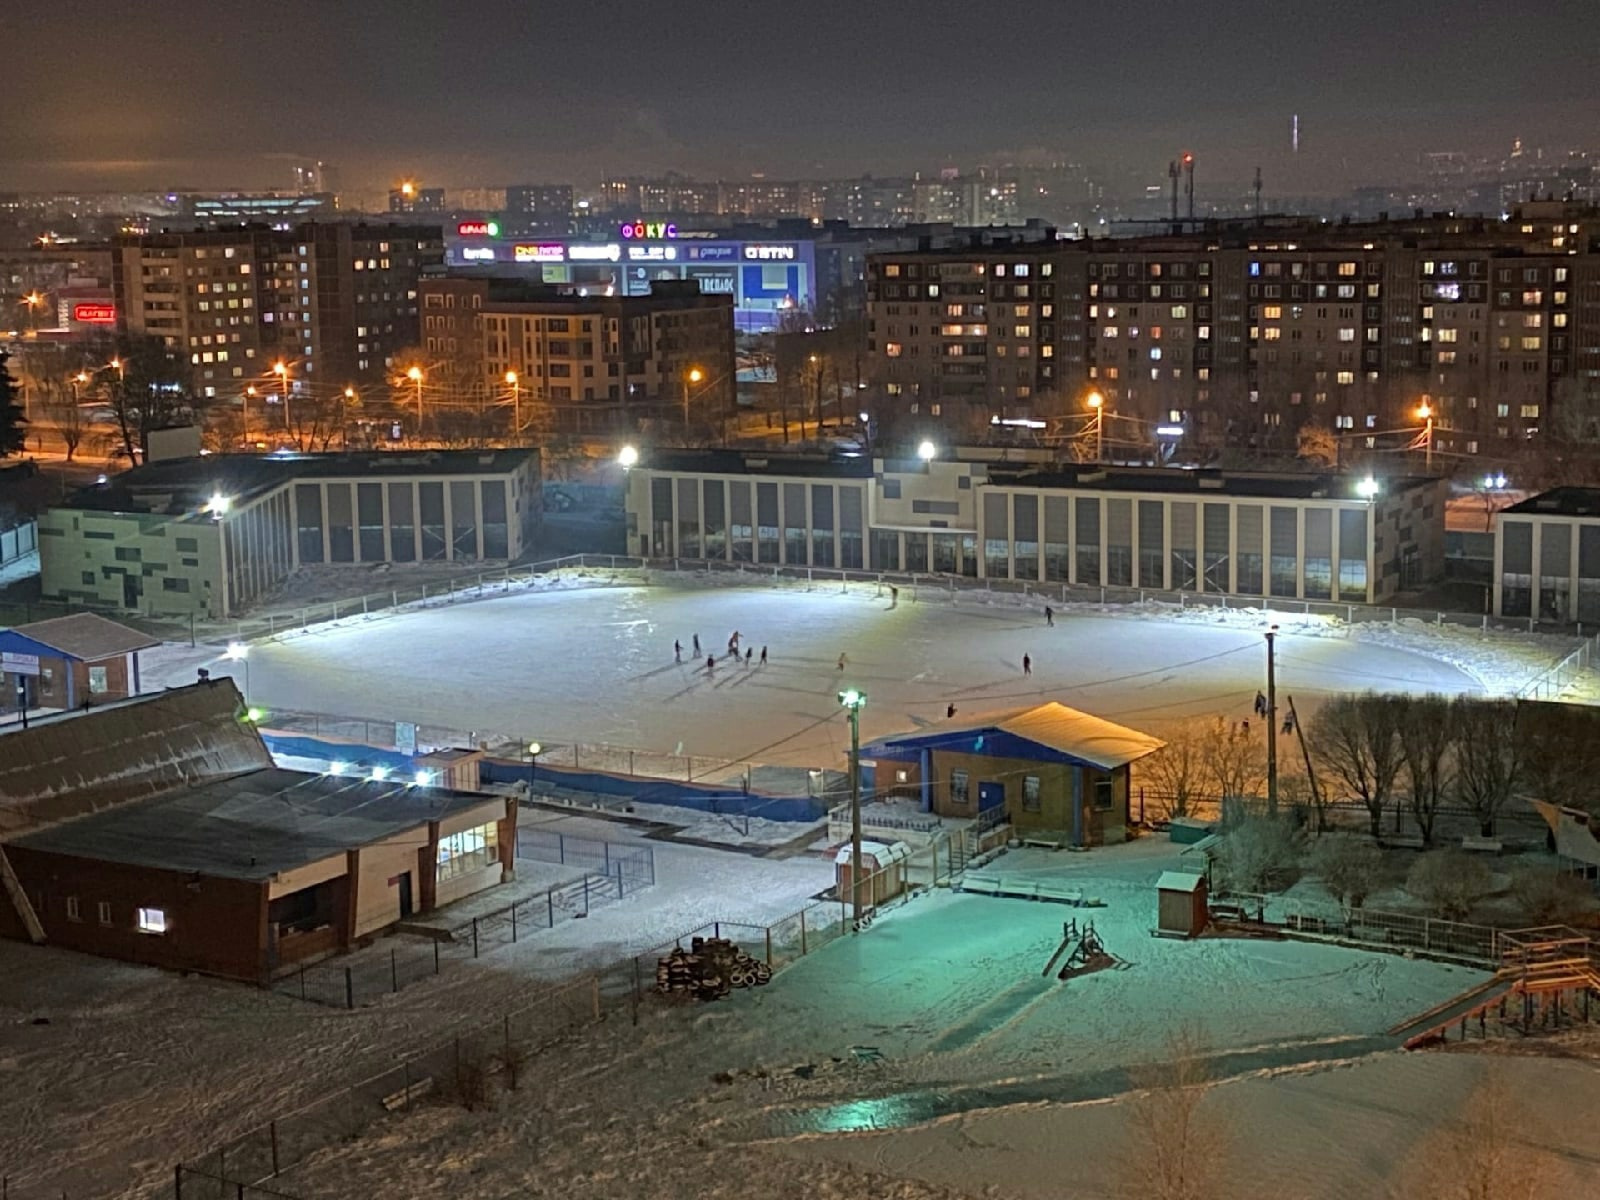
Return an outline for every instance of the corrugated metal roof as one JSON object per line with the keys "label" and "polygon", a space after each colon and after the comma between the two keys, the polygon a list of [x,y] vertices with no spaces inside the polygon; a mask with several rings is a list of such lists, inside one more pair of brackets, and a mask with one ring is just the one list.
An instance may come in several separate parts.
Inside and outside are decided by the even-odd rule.
{"label": "corrugated metal roof", "polygon": [[255,727],[241,719],[243,700],[231,679],[223,678],[35,722],[25,731],[12,726],[0,739],[0,837],[7,837],[86,815],[175,788],[193,786],[272,766],[270,756]]}
{"label": "corrugated metal roof", "polygon": [[1158,891],[1173,891],[1191,893],[1197,890],[1204,881],[1201,875],[1183,872],[1169,871],[1163,871],[1157,882]]}
{"label": "corrugated metal roof", "polygon": [[1091,766],[1107,770],[1136,761],[1160,749],[1166,743],[1150,735],[1053,701],[1042,705],[977,715],[967,720],[944,723],[920,733],[882,739],[876,744],[912,746],[922,742],[937,742],[955,734],[997,730],[1069,756]]}
{"label": "corrugated metal roof", "polygon": [[132,628],[93,613],[79,613],[14,627],[11,631],[59,651],[65,656],[83,661],[96,661],[156,646],[160,641]]}

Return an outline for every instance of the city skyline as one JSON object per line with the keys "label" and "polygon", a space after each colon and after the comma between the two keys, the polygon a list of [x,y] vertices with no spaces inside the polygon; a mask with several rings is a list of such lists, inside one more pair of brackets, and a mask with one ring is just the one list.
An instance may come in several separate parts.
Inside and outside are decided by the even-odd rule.
{"label": "city skyline", "polygon": [[[1181,148],[1198,154],[1201,182],[1245,181],[1259,164],[1278,193],[1328,193],[1391,171],[1403,177],[1430,151],[1503,152],[1514,140],[1564,151],[1570,130],[1595,124],[1600,98],[1551,88],[1591,59],[1581,5],[1555,0],[1491,36],[1457,6],[1370,4],[1357,16],[1241,1],[1196,12],[1134,4],[1109,13],[1069,2],[1038,13],[1009,2],[990,7],[976,24],[944,1],[866,10],[825,0],[804,11],[745,16],[735,28],[702,3],[626,14],[614,31],[514,2],[476,5],[469,18],[440,4],[388,6],[380,19],[293,1],[274,10],[275,36],[238,0],[205,5],[178,0],[162,22],[77,2],[18,15],[12,76],[15,119],[0,134],[0,186],[14,188],[282,187],[298,159],[336,162],[345,189],[369,191],[411,174],[450,186],[668,171],[720,177],[889,174],[946,165],[1069,156],[1107,170],[1157,177]],[[1489,98],[1465,100],[1459,79],[1494,80]],[[1298,115],[1300,151],[1290,139]]]}

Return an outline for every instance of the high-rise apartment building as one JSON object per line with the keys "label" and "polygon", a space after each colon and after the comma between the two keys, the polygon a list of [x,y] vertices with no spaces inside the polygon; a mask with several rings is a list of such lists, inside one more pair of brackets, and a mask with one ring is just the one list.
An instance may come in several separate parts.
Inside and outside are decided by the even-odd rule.
{"label": "high-rise apartment building", "polygon": [[1432,420],[1433,448],[1444,454],[1505,454],[1549,431],[1591,430],[1600,400],[1600,210],[1546,201],[1524,205],[1503,221],[1442,215],[1352,224],[1235,222],[1182,233],[1119,239],[1021,241],[977,232],[870,257],[867,282],[872,373],[888,412],[972,428],[1006,416],[1081,414],[1090,391],[1099,393],[1126,438],[1147,440],[1159,425],[1181,425],[1202,444],[1293,453],[1301,426],[1322,426],[1359,448],[1391,447]]}
{"label": "high-rise apartment building", "polygon": [[504,214],[511,224],[530,235],[545,236],[565,236],[571,233],[574,208],[573,189],[569,184],[555,185],[516,185],[505,188]]}
{"label": "high-rise apartment building", "polygon": [[733,410],[735,392],[733,296],[701,293],[695,281],[657,281],[647,295],[581,295],[514,278],[435,276],[421,282],[422,347],[430,365],[457,403],[513,405],[520,410],[517,428],[580,433],[633,429],[646,418],[717,423]]}
{"label": "high-rise apartment building", "polygon": [[412,181],[407,181],[388,191],[388,211],[393,214],[415,214],[442,215],[448,210],[445,188],[422,188]]}
{"label": "high-rise apartment building", "polygon": [[430,226],[308,223],[286,231],[259,227],[123,236],[115,243],[112,268],[118,327],[126,335],[159,337],[171,349],[187,355],[193,388],[203,397],[230,396],[270,378],[275,363],[283,362],[294,387],[333,387],[383,380],[390,356],[418,341],[417,294],[419,274],[443,261],[442,231]]}

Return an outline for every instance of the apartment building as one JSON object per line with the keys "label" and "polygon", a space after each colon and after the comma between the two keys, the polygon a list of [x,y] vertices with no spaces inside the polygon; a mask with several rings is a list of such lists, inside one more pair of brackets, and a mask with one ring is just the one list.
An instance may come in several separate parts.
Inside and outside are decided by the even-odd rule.
{"label": "apartment building", "polygon": [[1511,456],[1542,436],[1588,431],[1600,392],[1600,209],[1535,201],[1498,220],[1441,215],[1355,224],[1226,222],[1166,235],[1074,240],[973,231],[870,257],[867,281],[871,371],[887,412],[969,430],[1006,416],[1082,414],[1090,391],[1102,395],[1118,440],[1142,448],[1158,426],[1179,425],[1200,444],[1292,454],[1301,426],[1324,426],[1349,449],[1398,449],[1421,436],[1432,419],[1433,450],[1445,455]]}
{"label": "apartment building", "polygon": [[296,392],[382,381],[393,353],[418,341],[417,280],[422,271],[443,261],[442,231],[433,226],[308,223],[286,230],[256,226],[118,237],[113,250],[112,274],[119,332],[132,336],[154,336],[189,357],[192,387],[203,397],[236,397],[249,385],[269,378],[275,363],[283,362]]}
{"label": "apartment building", "polygon": [[432,362],[449,364],[450,377],[464,395],[508,401],[521,410],[520,427],[533,426],[544,432],[586,433],[633,429],[643,418],[718,423],[731,411],[735,398],[733,296],[701,293],[696,281],[655,281],[647,295],[581,295],[515,278],[481,277],[426,278],[421,285],[423,349]]}

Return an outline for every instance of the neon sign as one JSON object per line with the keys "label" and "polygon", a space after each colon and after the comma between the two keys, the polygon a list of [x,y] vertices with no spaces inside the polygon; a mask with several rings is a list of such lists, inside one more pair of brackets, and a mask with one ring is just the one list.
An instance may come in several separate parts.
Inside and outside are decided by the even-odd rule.
{"label": "neon sign", "polygon": [[496,257],[496,253],[493,247],[462,247],[460,253],[464,261],[493,261]]}
{"label": "neon sign", "polygon": [[459,236],[468,237],[498,237],[501,229],[496,221],[465,221],[458,224],[457,232]]}
{"label": "neon sign", "polygon": [[591,245],[575,245],[567,247],[567,256],[570,261],[603,261],[618,262],[622,256],[621,247],[614,243],[601,246]]}
{"label": "neon sign", "polygon": [[78,303],[73,306],[73,320],[81,323],[96,324],[114,324],[116,320],[115,305],[106,303]]}
{"label": "neon sign", "polygon": [[669,261],[676,260],[678,253],[676,246],[648,245],[650,246],[628,246],[628,256],[631,261]]}
{"label": "neon sign", "polygon": [[513,258],[516,263],[561,262],[565,260],[565,247],[557,242],[552,244],[518,244],[513,247]]}
{"label": "neon sign", "polygon": [[744,250],[745,259],[766,261],[775,260],[794,260],[797,256],[797,251],[795,245],[745,245]]}
{"label": "neon sign", "polygon": [[624,240],[644,240],[674,239],[678,237],[678,229],[675,223],[667,222],[652,222],[639,221],[621,224],[620,235]]}

